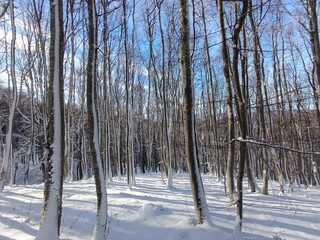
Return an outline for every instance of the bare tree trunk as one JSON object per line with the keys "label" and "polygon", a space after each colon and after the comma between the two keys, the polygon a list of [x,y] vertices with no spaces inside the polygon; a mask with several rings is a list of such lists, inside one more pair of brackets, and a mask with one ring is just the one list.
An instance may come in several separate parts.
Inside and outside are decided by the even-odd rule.
{"label": "bare tree trunk", "polygon": [[[48,71],[46,43],[45,35],[42,28],[42,24],[41,19],[43,18],[44,12],[44,8],[42,3],[40,6],[36,3],[36,0],[32,1],[34,11],[35,13],[35,17],[37,25],[37,38],[39,39],[37,42],[37,48],[41,49],[40,50],[40,57],[41,61],[40,65],[39,70],[42,74],[39,74],[39,81],[41,97],[43,102],[47,102],[48,75],[49,75]],[[43,104],[41,109],[42,115],[42,122],[43,130],[44,132],[47,126],[48,122],[47,116],[48,118],[47,108],[46,104]],[[44,134],[44,142],[47,142],[47,134]],[[43,165],[47,165],[46,158],[44,158],[44,162]]]}
{"label": "bare tree trunk", "polygon": [[124,34],[125,34],[124,38],[125,58],[125,79],[126,99],[126,118],[127,116],[126,123],[126,167],[127,181],[127,185],[129,189],[132,189],[131,168],[131,157],[130,136],[131,132],[130,125],[130,111],[129,90],[130,86],[129,81],[129,64],[128,47],[128,43],[127,22],[127,9],[126,0],[123,0],[123,14]]}
{"label": "bare tree trunk", "polygon": [[153,139],[153,135],[151,130],[153,121],[151,119],[151,88],[152,78],[154,78],[154,75],[151,69],[152,69],[153,59],[153,32],[155,21],[154,11],[150,11],[149,6],[148,6],[145,13],[146,17],[146,22],[147,26],[146,33],[148,40],[149,51],[148,70],[148,103],[147,107],[148,129],[148,152],[147,156],[148,166],[148,170],[149,174],[153,169],[152,168],[152,161]]}
{"label": "bare tree trunk", "polygon": [[62,1],[50,0],[50,26],[51,38],[50,45],[49,86],[47,95],[48,97],[48,117],[47,134],[46,153],[47,163],[45,175],[44,201],[41,215],[39,232],[36,240],[49,239],[59,239],[62,211],[62,198],[63,176],[64,149],[65,145],[65,140],[64,135],[65,131],[64,120],[64,80],[63,71],[64,45],[64,41]]}
{"label": "bare tree trunk", "polygon": [[[312,51],[313,57],[313,61],[315,72],[314,72],[316,83],[317,102],[316,107],[317,105],[318,120],[319,128],[320,126],[320,42],[319,31],[318,22],[319,10],[316,9],[319,5],[317,0],[309,0],[310,11],[309,15],[309,20],[310,30],[309,32]],[[316,180],[317,186],[319,186],[319,175],[317,170],[318,168],[317,161],[312,161],[312,163],[313,173]]]}
{"label": "bare tree trunk", "polygon": [[163,160],[163,164],[165,164],[167,171],[167,186],[168,188],[172,188],[173,184],[172,179],[172,166],[170,149],[170,144],[168,128],[168,124],[167,101],[167,82],[165,70],[165,46],[163,29],[162,24],[161,5],[163,1],[164,0],[157,0],[158,16],[160,33],[161,43],[161,55],[162,59],[161,66],[161,73],[162,95],[163,112],[162,117],[162,138],[163,154],[164,158]]}
{"label": "bare tree trunk", "polygon": [[97,209],[95,226],[92,240],[105,239],[107,224],[108,213],[107,212],[107,196],[105,178],[101,156],[99,140],[98,126],[97,97],[97,81],[96,77],[97,55],[97,21],[95,1],[87,1],[88,6],[89,24],[88,28],[89,48],[88,56],[87,75],[87,106],[89,138],[91,158],[94,174],[97,198]]}
{"label": "bare tree trunk", "polygon": [[[83,167],[84,175],[83,177],[85,180],[89,178],[90,177],[89,168],[88,160],[87,155],[87,150],[86,137],[85,124],[84,120],[83,120],[81,126],[81,136],[82,140],[81,149],[81,154],[83,162]],[[81,112],[81,115],[82,119],[86,118],[85,117],[85,113],[84,106]],[[82,105],[84,105],[84,103],[83,101]]]}
{"label": "bare tree trunk", "polygon": [[73,102],[74,96],[75,86],[74,82],[75,66],[75,30],[76,32],[74,21],[74,1],[69,1],[70,13],[70,31],[71,31],[70,35],[71,53],[69,79],[69,85],[68,102],[66,112],[66,139],[65,159],[64,170],[64,177],[70,181],[74,181],[74,176],[73,171],[74,167],[73,150],[73,143],[72,128],[73,120],[72,111],[74,107],[74,100]]}
{"label": "bare tree trunk", "polygon": [[[27,86],[30,93],[30,123],[31,127],[30,132],[30,137],[28,150],[27,155],[27,162],[25,163],[24,172],[24,184],[28,183],[30,163],[34,157],[35,136],[35,119],[34,114],[35,110],[34,91],[34,80],[32,71],[29,72],[30,83],[30,87],[29,84]],[[32,58],[31,51],[31,42],[28,42],[28,54],[29,60],[30,62]]]}
{"label": "bare tree trunk", "polygon": [[[154,9],[149,15],[152,18],[149,18],[148,23],[148,30],[147,34],[149,39],[149,48],[150,62],[152,66],[153,70],[153,85],[156,109],[156,129],[155,129],[153,138],[156,151],[154,162],[154,169],[157,170],[158,165],[160,170],[162,174],[163,173],[163,169],[167,175],[167,171],[166,166],[162,161],[163,159],[162,158],[159,162],[158,155],[158,149],[162,149],[160,148],[164,145],[160,145],[161,141],[161,134],[158,132],[163,132],[161,131],[161,127],[160,114],[161,116],[160,104],[161,94],[159,90],[159,86],[158,81],[160,81],[160,79],[156,63],[156,57],[153,48],[154,48],[153,44],[153,40],[154,36],[153,35],[156,15],[155,17]],[[153,146],[151,146],[150,151],[152,151]],[[160,150],[160,154],[164,153]]]}
{"label": "bare tree trunk", "polygon": [[308,1],[304,1],[305,6],[304,6],[307,12],[309,20],[309,25],[310,29],[308,31],[310,38],[311,47],[313,59],[314,68],[315,72],[314,72],[316,91],[317,95],[316,97],[317,101],[318,119],[319,128],[320,126],[320,43],[319,32],[318,21],[319,11],[317,10],[318,0],[306,0]]}
{"label": "bare tree trunk", "polygon": [[[320,180],[318,170],[317,162],[314,155],[311,155],[312,169],[312,171],[316,186],[319,188],[320,186]],[[310,127],[307,127],[308,136],[310,147],[310,149],[313,153],[314,149],[314,144],[311,137],[311,131]],[[308,113],[307,120],[307,126],[310,126],[310,118]]]}
{"label": "bare tree trunk", "polygon": [[[304,152],[305,151],[305,147],[303,138],[302,125],[302,116],[301,109],[302,107],[300,89],[298,81],[298,71],[296,66],[297,64],[295,58],[292,51],[290,51],[290,53],[292,60],[293,66],[292,73],[293,71],[293,76],[291,77],[294,82],[294,85],[292,86],[293,90],[293,92],[296,96],[295,97],[297,101],[296,102],[296,107],[294,107],[295,103],[293,106],[295,110],[294,112],[295,114],[296,119],[297,118],[296,124],[294,124],[295,128],[295,133],[297,137],[297,147],[303,151]],[[305,166],[306,166],[305,162],[305,158],[303,155],[299,154],[299,164],[301,167],[301,176],[303,180],[305,187],[308,187],[307,174],[305,170]],[[296,117],[297,114],[298,117]]]}
{"label": "bare tree trunk", "polygon": [[[9,120],[9,124],[6,136],[6,142],[5,155],[1,166],[0,173],[0,192],[2,192],[6,183],[7,176],[8,172],[10,159],[11,155],[12,142],[13,128],[13,124],[15,112],[18,104],[17,82],[16,81],[16,72],[15,70],[16,66],[15,60],[16,62],[15,53],[16,35],[16,31],[14,11],[14,1],[10,0],[9,6],[11,14],[11,26],[12,30],[11,47],[11,55],[10,72],[12,84],[13,98],[10,108]],[[15,159],[11,159],[12,163]]]}
{"label": "bare tree trunk", "polygon": [[[87,179],[91,177],[92,173],[89,163],[90,158],[88,158],[87,151],[88,147],[90,152],[90,144],[87,143],[87,131],[86,133],[88,119],[87,118],[87,113],[85,103],[86,105],[86,100],[87,82],[87,76],[86,76],[82,74],[80,78],[81,84],[80,82],[81,88],[80,92],[81,100],[81,111],[80,115],[82,120],[81,121],[81,137],[82,141],[81,150],[81,159],[83,162],[83,170],[84,172],[83,179]],[[88,62],[87,57],[87,46],[85,41],[82,42],[82,47],[84,50],[82,54],[81,72],[85,72],[87,65]],[[85,39],[87,34],[86,27],[86,23],[84,22],[82,26],[82,31],[83,33],[82,38]],[[87,10],[85,2],[83,2],[81,6],[81,12],[84,16],[85,15]]]}
{"label": "bare tree trunk", "polygon": [[[238,66],[239,58],[239,36],[242,28],[244,24],[245,20],[247,14],[249,1],[244,1],[242,4],[242,8],[240,12],[239,18],[237,19],[237,23],[233,31],[232,43],[233,45],[233,56],[231,65],[232,67],[232,80],[235,93],[236,97],[236,103],[238,119],[241,134],[241,138],[245,140],[247,137],[247,113],[245,100],[242,92],[240,83]],[[243,209],[243,182],[245,162],[247,147],[246,141],[240,143],[240,158],[238,164],[237,192],[238,193],[237,208],[237,218],[239,222],[239,226],[240,230],[242,229]],[[237,3],[235,5],[235,10],[236,14],[239,10],[239,7]]]}
{"label": "bare tree trunk", "polygon": [[[262,78],[264,78],[261,67],[261,61],[260,57],[259,50],[260,41],[258,33],[258,28],[255,22],[253,16],[253,12],[252,3],[250,0],[249,7],[249,17],[253,33],[253,50],[254,66],[256,82],[257,94],[257,104],[258,112],[260,120],[261,128],[262,140],[265,141],[267,140],[267,136],[266,125],[264,110],[264,100],[262,90]],[[269,169],[268,164],[269,166],[266,150],[263,146],[261,150],[262,166],[262,182],[263,180],[262,192],[264,195],[268,195],[268,173]]]}
{"label": "bare tree trunk", "polygon": [[[245,26],[243,28],[243,50],[240,54],[241,58],[241,65],[242,71],[241,69],[242,81],[242,89],[245,100],[246,105],[248,106],[250,105],[249,88],[248,66],[247,45],[247,32]],[[250,157],[249,150],[247,147],[246,152],[246,157],[245,162],[248,181],[249,185],[251,189],[251,192],[255,192],[259,188],[252,173]],[[248,126],[248,135],[250,135],[250,126],[252,126],[251,119],[251,112],[249,108],[248,110],[247,116]]]}
{"label": "bare tree trunk", "polygon": [[[102,69],[103,87],[103,101],[104,123],[103,140],[104,152],[105,172],[106,178],[106,182],[112,182],[111,155],[111,130],[110,109],[108,105],[110,101],[110,96],[107,94],[111,95],[111,74],[108,73],[111,71],[110,66],[110,55],[108,47],[109,34],[108,29],[108,1],[104,0],[102,3],[103,9],[103,28],[102,32],[103,46],[103,65]],[[108,83],[110,91],[108,93]],[[109,78],[109,81],[106,80]]]}
{"label": "bare tree trunk", "polygon": [[221,36],[222,46],[223,68],[225,85],[227,90],[227,105],[228,127],[228,141],[232,141],[232,142],[228,145],[227,156],[227,168],[226,172],[227,184],[227,189],[229,196],[230,202],[234,202],[234,191],[235,187],[234,178],[234,163],[235,143],[231,140],[233,140],[235,136],[234,122],[233,103],[233,96],[231,83],[230,62],[229,51],[228,51],[226,35],[225,29],[224,18],[224,13],[222,0],[217,1],[219,16],[220,31]]}
{"label": "bare tree trunk", "polygon": [[[205,13],[205,9],[204,5],[203,0],[201,0],[201,6],[202,18],[204,30],[204,38],[206,55],[208,63],[209,81],[211,89],[211,95],[212,107],[210,103],[209,102],[210,110],[209,108],[210,117],[213,121],[213,130],[212,128],[213,134],[215,156],[217,164],[217,170],[218,182],[222,181],[221,180],[221,161],[219,153],[218,142],[218,134],[217,115],[217,111],[215,101],[216,101],[215,96],[215,91],[213,81],[213,72],[214,70],[211,64],[211,60],[208,37],[206,20]],[[230,105],[228,104],[227,106],[228,110],[227,111],[231,110],[229,109]],[[231,104],[231,109],[232,107],[232,102]],[[224,55],[223,58],[225,57]]]}
{"label": "bare tree trunk", "polygon": [[[114,124],[118,126],[115,130],[115,136],[117,144],[117,163],[118,169],[117,173],[119,181],[121,179],[121,175],[125,172],[123,171],[124,163],[121,161],[122,159],[121,151],[122,147],[121,136],[122,138],[121,130],[122,126],[121,117],[121,108],[119,91],[119,85],[117,84],[113,87],[115,87],[115,93],[116,104],[117,114],[117,122]],[[118,53],[117,62],[117,73],[116,78],[120,78],[120,68],[121,62],[120,57],[120,53]],[[122,27],[120,34],[120,39],[124,38],[123,37],[123,29]],[[118,46],[119,50],[122,43],[123,42],[119,41]],[[125,143],[126,145],[126,140]]]}
{"label": "bare tree trunk", "polygon": [[[280,64],[281,66],[279,57],[277,53],[278,49],[278,43],[276,33],[274,32],[272,36],[273,36],[273,57],[274,87],[276,95],[276,102],[277,116],[278,134],[277,134],[280,142],[282,142],[284,137],[285,137],[284,122],[285,116],[284,102],[282,90],[282,82]],[[280,151],[280,158],[282,161],[280,160],[280,163],[283,167],[284,175],[286,180],[290,185],[292,184],[291,177],[289,174],[288,159],[288,155],[287,151]],[[282,34],[282,30],[281,33],[281,37],[283,38]]]}
{"label": "bare tree trunk", "polygon": [[[273,117],[272,117],[270,104],[269,103],[269,99],[266,81],[265,77],[263,77],[264,93],[265,93],[266,105],[268,113],[269,121],[269,128],[268,135],[269,137],[273,142],[276,138],[275,132],[274,130],[275,122]],[[277,173],[277,177],[279,182],[280,189],[279,189],[282,194],[284,194],[284,182],[282,168],[279,162],[279,154],[273,149],[272,148],[270,152],[271,154],[271,158],[272,160]],[[275,67],[274,69],[275,71],[273,77],[274,75],[273,81],[277,81],[276,77],[274,76],[277,76],[276,69]],[[262,71],[262,75],[265,76],[263,62],[261,67]],[[263,58],[262,48],[260,43],[259,48]],[[273,35],[272,37],[272,45],[273,43]]]}
{"label": "bare tree trunk", "polygon": [[194,203],[198,224],[202,224],[205,222],[209,224],[212,224],[208,207],[206,202],[206,198],[197,159],[195,143],[194,120],[193,83],[191,73],[190,47],[189,36],[190,32],[188,12],[188,1],[180,0],[180,31],[181,35],[180,44],[180,65],[183,82],[184,108],[183,120],[184,124],[185,146],[186,156],[188,167]]}
{"label": "bare tree trunk", "polygon": [[132,21],[131,43],[131,63],[130,61],[131,69],[131,102],[130,127],[130,142],[131,150],[130,167],[132,185],[134,186],[136,185],[135,174],[135,156],[134,139],[135,133],[138,131],[136,130],[137,126],[135,125],[134,116],[134,108],[135,78],[135,19],[136,1],[132,0],[132,8],[133,8],[131,17]]}

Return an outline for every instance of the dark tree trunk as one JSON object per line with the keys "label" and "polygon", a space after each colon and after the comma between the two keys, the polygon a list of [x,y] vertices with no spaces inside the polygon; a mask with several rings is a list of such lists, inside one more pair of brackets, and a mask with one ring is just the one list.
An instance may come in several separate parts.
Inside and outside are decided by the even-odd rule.
{"label": "dark tree trunk", "polygon": [[105,233],[107,225],[107,199],[106,186],[100,149],[98,133],[98,128],[97,93],[96,64],[97,58],[97,22],[95,1],[88,1],[88,7],[89,23],[88,30],[89,48],[88,53],[87,76],[87,105],[88,125],[88,129],[90,153],[94,175],[97,198],[97,210],[95,227],[93,237],[92,239],[96,240],[105,238]]}
{"label": "dark tree trunk", "polygon": [[184,101],[183,112],[184,131],[185,141],[185,151],[188,167],[194,203],[198,224],[201,224],[205,222],[211,224],[211,219],[206,200],[205,194],[199,169],[197,158],[194,127],[194,117],[193,82],[191,75],[190,43],[189,41],[190,31],[188,13],[188,1],[180,0],[180,31],[181,35],[180,44],[180,65],[183,82],[183,97]]}
{"label": "dark tree trunk", "polygon": [[47,139],[46,146],[46,155],[45,178],[44,201],[42,209],[39,233],[36,239],[59,239],[61,219],[62,209],[62,197],[63,175],[64,149],[65,145],[64,132],[64,81],[63,70],[64,48],[63,14],[62,0],[50,0],[50,31],[51,37],[49,53],[49,86],[47,94],[48,98],[48,122],[46,130]]}
{"label": "dark tree trunk", "polygon": [[221,35],[222,47],[223,69],[225,84],[227,91],[227,106],[228,128],[228,141],[230,141],[227,151],[227,168],[226,172],[227,184],[227,189],[229,196],[230,202],[234,202],[234,191],[235,187],[234,180],[234,160],[235,144],[233,140],[235,136],[234,122],[233,101],[233,95],[231,82],[230,63],[230,59],[227,45],[227,41],[225,29],[222,0],[217,1],[219,15],[220,33]]}

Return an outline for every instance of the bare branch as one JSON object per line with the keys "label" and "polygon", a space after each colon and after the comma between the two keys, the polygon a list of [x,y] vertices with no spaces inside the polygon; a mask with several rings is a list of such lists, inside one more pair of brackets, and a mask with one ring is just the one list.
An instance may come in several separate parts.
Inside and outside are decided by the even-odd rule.
{"label": "bare branch", "polygon": [[3,9],[1,13],[0,14],[0,18],[2,18],[5,14],[9,6],[9,0],[8,3],[4,4],[2,4]]}
{"label": "bare branch", "polygon": [[310,155],[320,155],[320,152],[319,152],[301,151],[301,150],[288,147],[282,146],[276,144],[272,144],[264,141],[261,141],[253,139],[244,139],[240,137],[239,137],[236,139],[231,140],[228,144],[234,141],[239,142],[244,142],[256,145],[272,148],[280,149],[297,153],[301,154]]}

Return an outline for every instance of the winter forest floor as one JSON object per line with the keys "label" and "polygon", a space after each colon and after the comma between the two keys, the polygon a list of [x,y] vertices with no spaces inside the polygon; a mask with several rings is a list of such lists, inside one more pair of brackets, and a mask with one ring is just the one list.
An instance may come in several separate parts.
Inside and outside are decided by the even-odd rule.
{"label": "winter forest floor", "polygon": [[[284,195],[278,195],[278,183],[270,182],[269,196],[264,196],[259,193],[251,193],[245,185],[244,204],[244,220],[242,233],[236,232],[236,207],[229,204],[228,199],[225,195],[223,184],[217,183],[216,178],[209,175],[203,176],[208,202],[215,227],[203,226],[195,226],[195,217],[188,175],[174,175],[174,189],[168,190],[160,174],[136,175],[136,187],[128,192],[125,179],[114,178],[114,182],[110,183],[108,187],[109,222],[107,239],[114,240],[175,240],[182,239],[195,240],[252,239],[256,240],[273,239],[320,239],[320,191],[314,188],[307,189],[295,185],[293,193],[289,193],[288,188]],[[0,196],[0,240],[6,240],[12,239],[23,240],[34,239],[37,234],[43,194],[43,185],[34,185],[6,187],[4,191]],[[63,207],[63,214],[61,232],[61,239],[84,240],[91,238],[95,221],[95,205],[96,197],[93,179],[64,184]]]}

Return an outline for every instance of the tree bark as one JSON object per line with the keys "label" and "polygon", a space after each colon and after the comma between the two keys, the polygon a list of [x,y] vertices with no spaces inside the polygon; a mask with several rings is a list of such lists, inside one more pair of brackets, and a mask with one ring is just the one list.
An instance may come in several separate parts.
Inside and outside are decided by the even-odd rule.
{"label": "tree bark", "polygon": [[320,128],[320,40],[319,36],[318,19],[319,12],[317,10],[317,0],[308,0],[305,7],[308,15],[310,28],[308,32],[309,32],[311,47],[313,59],[313,63],[315,72],[314,73],[316,89],[317,96],[316,97],[317,100],[318,122]]}
{"label": "tree bark", "polygon": [[[15,53],[16,37],[16,31],[14,11],[14,1],[10,0],[9,5],[10,10],[11,14],[10,20],[11,19],[12,36],[11,41],[11,56],[10,71],[12,84],[13,98],[10,108],[9,119],[9,124],[8,129],[6,135],[6,142],[5,155],[1,166],[0,173],[0,192],[2,192],[6,183],[9,166],[10,158],[13,164],[14,159],[11,158],[12,143],[13,129],[13,125],[15,112],[18,104],[17,82],[16,79],[16,57]],[[7,78],[10,79],[10,77]]]}
{"label": "tree bark", "polygon": [[125,145],[126,151],[126,167],[127,183],[128,189],[132,189],[132,160],[131,158],[133,157],[131,153],[131,136],[132,132],[131,125],[130,120],[131,122],[130,113],[130,104],[129,93],[130,89],[129,70],[129,62],[128,47],[128,43],[127,22],[127,9],[126,0],[123,0],[123,17],[124,39],[125,61],[125,80],[126,102],[126,141]]}
{"label": "tree bark", "polygon": [[[260,120],[261,132],[262,141],[266,141],[267,139],[266,123],[264,111],[264,99],[262,89],[262,79],[264,76],[261,67],[261,57],[259,51],[260,41],[258,33],[258,28],[253,16],[252,2],[250,0],[249,5],[249,17],[253,33],[253,62],[255,74],[257,93],[257,108]],[[268,177],[269,165],[266,150],[263,146],[261,149],[262,167],[262,183],[263,181],[262,190],[262,194],[268,195]]]}
{"label": "tree bark", "polygon": [[[247,114],[246,105],[240,83],[238,66],[239,60],[239,36],[247,15],[249,1],[244,1],[242,4],[242,8],[240,14],[239,19],[237,19],[237,23],[233,31],[232,41],[233,47],[233,56],[231,65],[232,69],[233,79],[232,77],[233,87],[235,92],[236,98],[236,105],[241,136],[242,140],[247,138]],[[243,209],[243,183],[245,160],[246,156],[247,146],[245,142],[240,142],[240,158],[238,164],[237,192],[238,193],[237,208],[237,216],[239,224],[240,230],[242,229]],[[235,4],[235,11],[238,12],[238,4]]]}
{"label": "tree bark", "polygon": [[62,0],[50,0],[50,31],[51,37],[49,55],[50,59],[49,60],[49,86],[47,95],[48,97],[48,122],[46,132],[47,136],[46,149],[46,164],[44,198],[40,222],[40,226],[37,240],[53,239],[59,239],[62,209],[63,168],[65,140],[64,132],[65,128],[64,123],[64,82],[63,69],[64,47],[64,42]]}
{"label": "tree bark", "polygon": [[[230,64],[230,60],[226,36],[224,20],[224,12],[223,7],[222,0],[217,0],[219,16],[220,31],[221,37],[222,47],[223,69],[225,85],[227,90],[227,107],[228,129],[228,141],[232,141],[235,136],[234,120],[233,103],[233,95],[231,81]],[[230,202],[234,202],[234,191],[235,187],[234,178],[234,167],[235,143],[229,143],[227,151],[227,168],[226,172],[227,184],[227,189],[229,197]]]}
{"label": "tree bark", "polygon": [[190,30],[188,12],[188,1],[180,0],[180,8],[179,12],[180,16],[180,47],[179,51],[180,61],[180,66],[183,82],[183,113],[185,143],[185,151],[188,167],[194,203],[198,224],[202,224],[205,222],[209,224],[212,224],[208,207],[206,202],[206,198],[199,169],[196,153],[195,136],[194,127],[195,123],[194,116],[193,84],[191,73],[190,46],[189,38]]}
{"label": "tree bark", "polygon": [[101,156],[98,129],[99,129],[98,122],[97,99],[97,81],[96,76],[97,54],[97,21],[95,1],[87,1],[89,19],[88,33],[89,43],[88,57],[87,72],[87,103],[88,125],[90,153],[93,168],[97,198],[97,208],[96,219],[93,236],[93,240],[105,239],[107,223],[107,196],[105,178]]}
{"label": "tree bark", "polygon": [[[217,113],[215,94],[213,74],[214,69],[212,68],[209,44],[207,29],[207,26],[205,14],[205,7],[203,1],[204,0],[201,0],[201,6],[202,18],[204,30],[204,40],[206,56],[208,64],[209,81],[211,89],[211,98],[212,104],[209,103],[209,107],[210,107],[209,111],[210,115],[210,120],[212,119],[213,123],[213,127],[212,132],[213,130],[214,150],[215,152],[214,157],[216,158],[217,168],[217,172],[218,182],[222,181],[221,180],[221,161],[219,153],[218,142],[218,134]],[[229,106],[230,108],[229,101],[227,105],[228,111],[227,109],[229,115]],[[229,97],[229,93],[227,89],[228,95]],[[225,65],[224,67],[224,72],[225,70]],[[232,103],[231,106],[232,108]]]}
{"label": "tree bark", "polygon": [[165,43],[163,29],[162,24],[161,5],[163,1],[164,0],[160,1],[157,1],[158,14],[159,26],[161,42],[161,73],[162,95],[163,112],[162,121],[162,140],[163,155],[164,157],[163,162],[166,166],[167,172],[167,186],[169,189],[173,187],[172,174],[171,148],[170,143],[168,126],[167,95],[167,82],[165,70]]}

